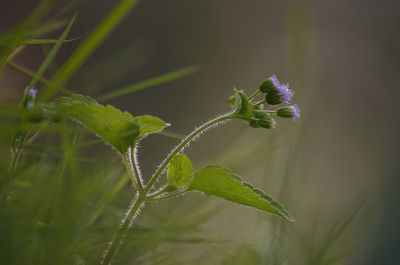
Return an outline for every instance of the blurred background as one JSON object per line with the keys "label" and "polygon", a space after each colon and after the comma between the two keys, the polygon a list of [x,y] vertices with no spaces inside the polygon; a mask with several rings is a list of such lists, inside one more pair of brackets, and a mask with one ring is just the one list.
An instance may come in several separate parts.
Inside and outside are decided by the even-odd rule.
{"label": "blurred background", "polygon": [[[300,106],[302,118],[295,122],[280,119],[275,130],[252,130],[245,122],[233,121],[206,134],[187,151],[196,169],[212,162],[228,168],[283,203],[297,221],[291,224],[265,213],[199,194],[194,194],[149,206],[142,213],[119,253],[117,264],[400,264],[398,248],[400,241],[400,211],[397,203],[400,198],[399,166],[398,162],[400,126],[399,122],[400,12],[400,2],[392,0],[378,1],[310,1],[221,1],[147,0],[140,2],[67,83],[69,90],[99,99],[105,93],[196,64],[198,70],[194,73],[173,81],[102,102],[130,112],[134,115],[151,114],[171,123],[169,132],[183,136],[202,122],[228,111],[227,100],[235,87],[251,95],[263,80],[274,74],[295,91],[294,102]],[[66,198],[62,205],[77,206],[73,216],[82,216],[117,184],[124,170],[117,154],[101,143],[84,148],[76,147],[74,170],[63,172],[63,179],[75,174],[71,179],[88,187],[96,181],[89,194],[82,188],[87,198]],[[80,38],[64,44],[45,76],[49,79],[117,2],[101,0],[56,1],[44,18],[70,19],[76,11],[77,17],[68,38]],[[78,244],[82,251],[72,252],[76,264],[92,264],[111,237],[133,194],[126,180],[116,195],[107,201],[94,229],[73,230],[84,243]],[[142,142],[139,151],[142,171],[147,178],[178,140],[172,137],[154,135]],[[31,77],[7,65],[0,74],[0,104],[17,103]],[[18,0],[3,2],[0,11],[0,32],[4,32],[20,23],[40,2]],[[33,45],[25,48],[12,61],[33,72],[37,70],[51,46]],[[47,142],[50,147],[62,142],[60,150],[53,151],[61,156],[45,159],[45,171],[34,166],[33,172],[51,175],[58,162],[62,160],[65,143],[55,137]],[[13,234],[15,245],[1,237],[2,256],[17,253],[15,246],[21,238]],[[95,138],[81,128],[69,134],[84,140]],[[63,28],[46,34],[46,38],[59,38]],[[36,196],[27,186],[22,192]],[[63,242],[76,243],[75,237]],[[58,239],[49,235],[46,242]],[[39,139],[37,146],[43,144],[45,140]],[[9,214],[10,224],[16,224]],[[56,231],[64,234],[67,228]]]}

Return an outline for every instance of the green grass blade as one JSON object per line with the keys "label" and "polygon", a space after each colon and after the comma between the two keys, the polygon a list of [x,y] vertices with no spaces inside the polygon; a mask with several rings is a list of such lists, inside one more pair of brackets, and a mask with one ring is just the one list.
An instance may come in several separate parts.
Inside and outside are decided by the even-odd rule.
{"label": "green grass blade", "polygon": [[84,62],[96,49],[129,12],[139,1],[137,0],[122,0],[101,22],[92,33],[72,55],[59,71],[57,72],[51,85],[46,87],[46,88],[39,98],[42,100],[49,99],[58,89],[61,85],[67,81],[78,69]]}
{"label": "green grass blade", "polygon": [[34,10],[22,23],[17,29],[11,38],[9,39],[7,44],[0,54],[0,69],[2,69],[6,63],[8,58],[19,44],[20,42],[31,29],[43,15],[49,7],[51,0],[43,0]]}
{"label": "green grass blade", "polygon": [[[33,78],[34,76],[35,78],[35,73],[24,67],[11,61],[7,61],[7,65]],[[43,77],[39,77],[39,79],[38,80],[44,84],[50,84],[50,80],[47,79]],[[60,91],[67,95],[72,95],[73,93],[64,88],[60,88]]]}
{"label": "green grass blade", "polygon": [[103,101],[111,99],[131,93],[146,89],[152,87],[169,82],[185,77],[196,72],[198,68],[197,66],[191,66],[175,71],[156,77],[128,86],[106,94],[102,95],[97,98],[98,101]]}
{"label": "green grass blade", "polygon": [[39,69],[32,80],[28,86],[30,90],[37,82],[44,72],[59,50],[60,49],[62,44],[66,38],[75,20],[76,16],[75,14],[74,16],[64,31],[61,36],[57,41],[56,43],[50,51],[48,55],[43,62],[39,68]]}
{"label": "green grass blade", "polygon": [[59,20],[49,21],[44,24],[34,29],[33,29],[30,35],[31,37],[36,38],[43,35],[60,29],[68,24],[68,20],[62,19],[63,20]]}
{"label": "green grass blade", "polygon": [[[20,45],[44,45],[51,44],[55,44],[60,40],[54,39],[28,39],[23,41],[22,42],[21,40]],[[81,37],[77,37],[75,38],[61,41],[63,42],[61,43],[65,43],[74,41],[80,38]],[[1,46],[1,42],[0,44]]]}

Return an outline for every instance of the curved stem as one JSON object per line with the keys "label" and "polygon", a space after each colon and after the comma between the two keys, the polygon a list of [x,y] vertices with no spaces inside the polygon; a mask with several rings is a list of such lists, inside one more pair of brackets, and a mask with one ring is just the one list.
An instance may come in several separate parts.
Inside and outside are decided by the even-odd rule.
{"label": "curved stem", "polygon": [[166,167],[173,156],[182,150],[190,141],[209,127],[225,120],[227,120],[235,117],[233,113],[228,113],[226,114],[218,117],[214,119],[207,122],[195,130],[190,134],[184,138],[180,144],[171,152],[158,169],[150,180],[146,187],[145,186],[144,193],[146,194],[149,192],[153,185]]}
{"label": "curved stem", "polygon": [[141,193],[143,190],[139,184],[138,184],[132,171],[132,169],[130,163],[127,158],[128,157],[124,156],[123,159],[125,166],[127,169],[129,173],[130,178],[132,182],[137,190],[137,191]]}
{"label": "curved stem", "polygon": [[165,186],[161,188],[157,191],[151,194],[148,194],[147,198],[153,198],[165,192],[169,185],[168,184],[166,185]]}
{"label": "curved stem", "polygon": [[127,216],[112,242],[101,264],[102,265],[109,265],[111,262],[112,258],[118,249],[119,246],[134,217],[135,217],[139,209],[143,206],[145,199],[145,198],[144,194],[142,194],[138,193],[137,199],[130,210],[129,211]]}
{"label": "curved stem", "polygon": [[[189,190],[185,190],[180,192],[157,198],[147,196],[149,192],[156,181],[168,164],[172,157],[179,152],[191,141],[205,130],[214,125],[225,120],[231,119],[236,117],[234,113],[228,113],[218,117],[205,123],[183,139],[181,143],[170,153],[155,173],[145,188],[143,189],[141,185],[139,187],[140,179],[138,174],[138,170],[133,161],[132,162],[132,167],[129,162],[134,156],[133,152],[131,157],[124,156],[124,161],[133,182],[138,190],[137,199],[129,211],[127,216],[112,242],[110,246],[101,265],[109,265],[120,244],[134,217],[146,201],[157,201],[174,197],[183,194]],[[136,175],[139,179],[137,182],[134,175]]]}
{"label": "curved stem", "polygon": [[132,161],[131,162],[135,175],[136,180],[141,190],[143,190],[142,182],[140,176],[137,164],[136,157],[136,150],[135,152],[136,141],[132,146],[130,150],[131,152],[131,157]]}
{"label": "curved stem", "polygon": [[266,102],[266,100],[264,99],[254,104],[253,106],[256,107]]}
{"label": "curved stem", "polygon": [[158,201],[166,199],[169,199],[183,194],[189,191],[190,190],[183,190],[183,191],[171,194],[170,194],[166,196],[155,198],[153,197],[147,198],[147,201],[154,202],[154,201]]}
{"label": "curved stem", "polygon": [[261,92],[262,91],[258,90],[247,99],[250,101],[256,97],[257,95],[261,93]]}

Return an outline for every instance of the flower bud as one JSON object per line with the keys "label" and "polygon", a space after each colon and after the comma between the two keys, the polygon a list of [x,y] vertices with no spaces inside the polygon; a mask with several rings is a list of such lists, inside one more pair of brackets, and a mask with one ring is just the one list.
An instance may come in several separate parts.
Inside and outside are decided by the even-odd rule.
{"label": "flower bud", "polygon": [[300,117],[300,111],[297,105],[298,104],[294,104],[294,105],[281,108],[277,111],[277,116],[285,118],[293,118],[294,121]]}
{"label": "flower bud", "polygon": [[267,117],[267,118],[260,119],[259,122],[258,120],[260,126],[264,128],[270,129],[275,128],[276,123],[275,119]]}
{"label": "flower bud", "polygon": [[281,84],[274,74],[272,76],[262,83],[259,88],[260,91],[266,94],[266,102],[271,105],[277,105],[283,102],[283,103],[288,104],[293,96],[294,92],[293,91],[289,89],[289,84]]}
{"label": "flower bud", "polygon": [[282,99],[280,94],[278,90],[271,90],[266,96],[265,98],[267,103],[270,105],[277,105],[282,103]]}
{"label": "flower bud", "polygon": [[267,93],[271,91],[272,90],[276,89],[273,83],[270,79],[265,80],[264,82],[260,84],[259,89],[262,93]]}
{"label": "flower bud", "polygon": [[24,96],[23,105],[25,108],[30,109],[34,107],[35,105],[36,97],[38,92],[39,91],[34,88],[32,88],[26,87],[24,92]]}
{"label": "flower bud", "polygon": [[265,111],[259,110],[254,110],[254,117],[259,118],[257,119],[267,118],[268,116],[268,115]]}
{"label": "flower bud", "polygon": [[259,124],[259,120],[252,118],[249,120],[249,125],[254,128],[259,128],[262,126]]}

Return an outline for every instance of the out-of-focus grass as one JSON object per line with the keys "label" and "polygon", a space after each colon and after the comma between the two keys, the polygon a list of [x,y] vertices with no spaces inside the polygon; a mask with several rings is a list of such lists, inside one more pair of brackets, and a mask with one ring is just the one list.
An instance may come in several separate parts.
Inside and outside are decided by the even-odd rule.
{"label": "out-of-focus grass", "polygon": [[[29,120],[29,111],[19,106],[3,105],[0,109],[1,132],[0,145],[0,232],[2,239],[0,243],[0,264],[87,264],[98,264],[102,255],[118,226],[119,221],[133,196],[131,188],[121,166],[118,155],[104,146],[92,145],[97,142],[87,135],[87,131],[78,128],[72,123],[61,122],[54,125],[44,121],[43,126]],[[66,39],[74,18],[66,28],[60,39],[54,42],[31,38],[32,20],[39,21],[48,5],[45,1],[16,31],[2,37],[8,44],[2,51],[2,65],[10,59],[10,55],[21,45],[54,44],[44,61],[35,73],[9,60],[9,65],[32,77],[29,87],[34,87],[39,80],[50,88],[55,84],[61,85],[73,73],[113,29],[134,5],[138,1],[122,1],[110,15],[106,17],[91,37],[83,44],[54,78],[44,79],[42,75]],[[179,226],[173,225],[176,221],[169,222],[164,218],[157,218],[151,228],[144,226],[135,230],[134,236],[128,235],[126,239],[126,253],[122,250],[114,264],[131,262],[139,260],[145,264],[151,264],[151,260],[166,258],[173,263],[175,259],[165,250],[157,250],[160,244],[178,243],[203,244],[209,240],[197,233],[193,236],[184,236],[198,229],[198,223],[182,221]],[[184,70],[156,78],[136,87],[142,89],[176,79],[193,72],[195,68],[191,67]],[[20,141],[16,147],[19,159],[15,160],[15,167],[10,168],[10,147],[16,139]],[[35,37],[60,26],[55,21],[40,25],[40,31]],[[44,98],[51,96],[55,90],[66,90],[57,85],[56,88],[43,90],[46,94]],[[148,255],[147,252],[156,250],[158,255]],[[129,93],[136,91],[130,88]],[[100,153],[95,149],[102,149]]]}
{"label": "out-of-focus grass", "polygon": [[[98,264],[101,256],[117,228],[119,222],[133,195],[129,182],[120,165],[119,157],[108,147],[102,145],[84,130],[71,123],[51,124],[43,128],[25,120],[25,110],[8,106],[0,106],[1,131],[0,146],[0,264]],[[266,218],[256,220],[254,234],[264,238],[256,242],[227,242],[201,228],[204,222],[218,215],[222,210],[213,206],[200,206],[195,203],[181,204],[178,198],[164,204],[157,204],[144,212],[136,226],[127,234],[125,242],[115,260],[115,264],[317,264],[340,264],[345,253],[336,247],[342,244],[340,236],[344,235],[361,207],[356,205],[346,216],[338,217],[332,227],[325,226],[318,232],[319,219],[315,217],[315,230],[305,236],[303,231],[299,231],[278,219]],[[279,197],[291,207],[296,208],[298,198],[291,197],[293,190],[292,178],[296,174],[295,167],[302,137],[307,134],[307,124],[303,120],[301,132],[296,132],[289,160],[287,154],[279,154],[278,147],[284,144],[282,136],[275,134],[257,141],[249,141],[255,136],[232,130],[218,143],[234,139],[231,149],[226,149],[216,157],[225,165],[232,164],[236,170],[268,172],[273,165],[280,165],[288,159]],[[32,86],[39,80],[48,87],[42,99],[49,98],[58,91],[68,92],[66,82],[138,1],[122,1],[70,58],[53,78],[47,79],[41,76],[60,45],[65,43],[66,34],[55,43],[54,50],[47,56],[43,68],[33,72],[9,60],[9,65],[32,77]],[[1,52],[3,66],[19,45],[35,45],[43,40],[33,39],[67,24],[64,19],[38,25],[36,22],[47,6],[46,0],[17,30],[1,38],[9,43]],[[131,93],[180,78],[194,72],[196,67],[189,67],[151,79],[99,96],[98,100],[105,100]],[[42,134],[34,141],[23,145],[21,158],[15,171],[9,171],[10,157],[9,150],[13,136],[29,128],[29,138],[41,128]],[[295,69],[303,69],[301,58],[307,57],[294,41],[296,60],[290,63],[295,80],[304,80],[303,72],[299,73]],[[288,28],[297,34],[293,39],[299,41],[296,37],[301,37],[301,29],[295,27],[296,19]],[[317,73],[307,73],[312,76],[304,79],[317,78]],[[303,116],[311,115],[311,105]],[[268,186],[272,181],[266,179],[264,186]],[[268,162],[262,163],[267,156]]]}

